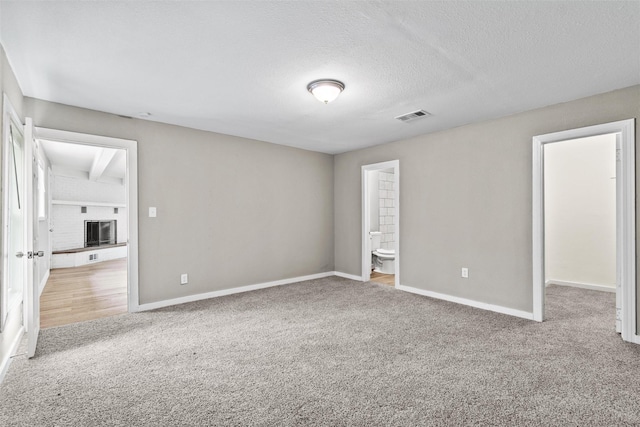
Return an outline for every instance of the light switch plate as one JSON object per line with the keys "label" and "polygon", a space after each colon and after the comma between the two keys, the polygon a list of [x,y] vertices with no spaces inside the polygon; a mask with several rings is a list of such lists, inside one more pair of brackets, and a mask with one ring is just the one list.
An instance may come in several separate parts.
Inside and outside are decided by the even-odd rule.
{"label": "light switch plate", "polygon": [[149,217],[156,217],[157,215],[157,211],[156,207],[149,207]]}

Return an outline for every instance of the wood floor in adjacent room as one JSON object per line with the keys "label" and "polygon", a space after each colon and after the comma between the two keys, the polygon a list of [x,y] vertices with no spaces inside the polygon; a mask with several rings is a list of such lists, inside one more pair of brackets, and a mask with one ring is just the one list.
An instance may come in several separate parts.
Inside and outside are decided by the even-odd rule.
{"label": "wood floor in adjacent room", "polygon": [[391,274],[385,274],[374,271],[373,270],[370,277],[370,281],[377,283],[379,283],[391,286],[395,286],[395,275]]}
{"label": "wood floor in adjacent room", "polygon": [[101,318],[126,313],[127,309],[127,259],[123,258],[79,267],[69,268],[52,269],[48,280],[40,299],[40,318],[41,328],[46,328]]}

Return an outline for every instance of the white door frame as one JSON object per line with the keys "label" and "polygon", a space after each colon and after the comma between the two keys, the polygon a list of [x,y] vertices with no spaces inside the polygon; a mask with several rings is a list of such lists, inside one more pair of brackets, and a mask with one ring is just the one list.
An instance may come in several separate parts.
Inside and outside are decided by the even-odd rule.
{"label": "white door frame", "polygon": [[533,314],[536,321],[544,321],[545,293],[544,234],[544,145],[551,143],[606,134],[616,134],[617,177],[616,182],[616,238],[617,290],[621,298],[621,311],[620,315],[622,340],[640,343],[640,338],[636,330],[636,263],[635,259],[636,245],[635,188],[635,119],[629,119],[615,122],[541,135],[533,137],[533,197],[532,202],[533,236]]}
{"label": "white door frame", "polygon": [[125,185],[127,196],[127,216],[129,237],[127,242],[128,254],[127,272],[128,282],[128,312],[139,312],[138,261],[138,200],[137,141],[110,137],[79,133],[46,128],[36,127],[35,132],[37,139],[84,145],[89,145],[126,150],[126,168]]}
{"label": "white door frame", "polygon": [[36,203],[38,195],[34,184],[35,176],[34,165],[36,157],[33,121],[30,117],[26,117],[24,128],[25,182],[25,192],[24,203],[26,207],[26,227],[27,270],[25,274],[24,305],[24,323],[27,335],[27,357],[31,359],[35,355],[40,327],[40,298],[38,274],[37,251],[35,244],[37,237],[37,207]]}
{"label": "white door frame", "polygon": [[395,280],[395,288],[400,285],[400,217],[400,167],[399,160],[393,160],[384,162],[367,165],[363,165],[361,169],[362,191],[362,281],[369,281],[371,273],[371,254],[369,233],[370,227],[370,215],[369,188],[367,176],[367,172],[389,169],[394,169],[395,193],[394,207],[395,209],[395,222],[394,226],[395,238],[395,258],[394,262]]}

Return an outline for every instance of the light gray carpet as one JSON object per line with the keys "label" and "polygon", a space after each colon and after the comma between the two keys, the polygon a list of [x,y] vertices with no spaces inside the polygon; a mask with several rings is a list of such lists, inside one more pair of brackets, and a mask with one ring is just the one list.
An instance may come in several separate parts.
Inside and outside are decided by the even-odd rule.
{"label": "light gray carpet", "polygon": [[613,330],[614,294],[560,287],[548,288],[548,321],[542,324],[401,292],[386,286],[332,277],[131,315],[125,315],[41,331],[38,356],[32,360],[16,359],[0,389],[0,426],[55,426],[336,425],[347,426],[486,425],[544,425],[607,426],[640,425],[640,346],[625,344]]}

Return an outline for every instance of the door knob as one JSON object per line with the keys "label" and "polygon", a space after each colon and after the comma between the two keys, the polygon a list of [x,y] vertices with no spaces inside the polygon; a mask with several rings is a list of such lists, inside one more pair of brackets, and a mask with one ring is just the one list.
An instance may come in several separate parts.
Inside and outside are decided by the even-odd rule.
{"label": "door knob", "polygon": [[40,257],[44,257],[44,251],[36,251],[38,252],[34,252],[34,258],[35,256]]}
{"label": "door knob", "polygon": [[21,258],[25,256],[26,255],[22,252],[17,252],[15,255],[16,257]]}

